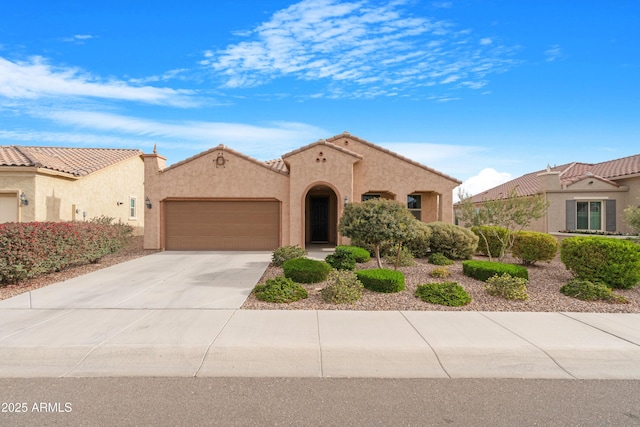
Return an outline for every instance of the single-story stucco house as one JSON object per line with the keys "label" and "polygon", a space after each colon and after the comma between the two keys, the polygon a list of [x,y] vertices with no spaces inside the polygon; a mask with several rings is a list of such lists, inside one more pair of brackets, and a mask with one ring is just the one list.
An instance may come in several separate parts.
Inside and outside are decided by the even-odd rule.
{"label": "single-story stucco house", "polygon": [[272,250],[283,245],[300,245],[304,247],[310,243],[341,244],[349,241],[338,232],[337,225],[345,204],[379,197],[396,200],[406,204],[416,217],[424,222],[439,221],[453,222],[453,189],[461,183],[456,179],[345,132],[325,140],[321,140],[285,154],[278,160],[262,162],[222,145],[216,147],[168,167],[165,158],[155,153],[145,155],[145,193],[151,203],[151,208],[145,210],[145,248],[173,250]]}
{"label": "single-story stucco house", "polygon": [[640,154],[594,164],[576,162],[547,168],[539,171],[530,173],[473,196],[472,203],[479,205],[486,200],[493,200],[505,198],[515,189],[519,196],[543,195],[550,204],[546,216],[532,224],[531,229],[535,231],[554,233],[568,231],[608,232],[625,234],[635,232],[624,221],[623,211],[628,205],[640,205]]}
{"label": "single-story stucco house", "polygon": [[0,146],[0,223],[43,221],[80,221],[105,216],[133,226],[138,234],[142,234],[144,223],[144,162],[141,151],[136,149],[76,148],[20,146]]}

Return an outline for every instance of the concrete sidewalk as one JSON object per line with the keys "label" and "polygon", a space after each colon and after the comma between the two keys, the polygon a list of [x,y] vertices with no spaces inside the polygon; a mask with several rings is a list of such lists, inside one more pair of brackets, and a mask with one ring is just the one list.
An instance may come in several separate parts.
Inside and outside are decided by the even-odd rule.
{"label": "concrete sidewalk", "polygon": [[640,379],[640,314],[469,312],[389,311],[385,312],[194,309],[30,309],[0,309],[0,377],[170,376],[187,377],[221,376],[457,378],[559,378]]}

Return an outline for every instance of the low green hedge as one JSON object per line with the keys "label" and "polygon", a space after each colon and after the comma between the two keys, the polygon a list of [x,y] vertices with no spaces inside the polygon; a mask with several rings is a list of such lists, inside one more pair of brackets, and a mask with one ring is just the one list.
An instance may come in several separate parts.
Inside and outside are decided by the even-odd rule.
{"label": "low green hedge", "polygon": [[370,261],[370,255],[369,251],[361,247],[355,246],[337,245],[336,250],[343,249],[351,253],[357,263],[364,263]]}
{"label": "low green hedge", "polygon": [[460,306],[468,304],[472,300],[469,294],[456,282],[445,282],[443,283],[435,283],[418,285],[415,296],[428,303],[450,306]]}
{"label": "low green hedge", "polygon": [[428,259],[429,263],[436,265],[445,266],[454,264],[454,261],[449,259],[444,255],[440,253],[432,253],[429,257]]}
{"label": "low green hedge", "polygon": [[477,260],[468,260],[462,262],[463,272],[466,276],[474,278],[485,282],[496,274],[500,276],[506,273],[514,277],[519,277],[528,280],[528,270],[524,267],[516,265],[496,262]]}
{"label": "low green hedge", "polygon": [[586,301],[603,301],[613,303],[627,303],[627,299],[622,296],[613,293],[612,289],[601,283],[593,282],[581,279],[573,279],[561,287],[560,292],[567,296]]}
{"label": "low green hedge", "polygon": [[356,271],[356,275],[365,288],[373,291],[387,293],[399,292],[405,288],[403,273],[399,271],[386,269],[369,269]]}
{"label": "low green hedge", "polygon": [[289,278],[299,283],[315,283],[325,281],[329,273],[332,269],[330,265],[326,262],[307,258],[296,258],[285,261],[282,266],[285,277]]}
{"label": "low green hedge", "polygon": [[282,277],[277,277],[272,279],[268,279],[264,285],[256,285],[254,289],[254,293],[257,299],[268,302],[281,303],[288,303],[303,299],[308,297],[308,293],[305,288],[301,285],[288,278]]}

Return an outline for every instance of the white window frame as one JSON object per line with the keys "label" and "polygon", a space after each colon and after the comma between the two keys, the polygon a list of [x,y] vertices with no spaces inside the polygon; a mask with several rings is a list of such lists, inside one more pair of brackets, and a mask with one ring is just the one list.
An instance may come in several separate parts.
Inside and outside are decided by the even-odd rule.
{"label": "white window frame", "polygon": [[[605,211],[605,207],[606,205],[605,200],[601,199],[587,198],[582,199],[576,199],[575,218],[575,224],[576,230],[585,231],[591,231],[595,232],[599,231],[603,231],[606,222]],[[591,203],[599,203],[600,207],[600,223],[599,228],[595,229],[591,228]],[[587,203],[587,228],[579,228],[578,223],[578,203]]]}
{"label": "white window frame", "polygon": [[137,203],[137,198],[134,196],[130,196],[129,199],[129,207],[128,205],[129,213],[129,220],[137,220],[137,212],[138,208]]}

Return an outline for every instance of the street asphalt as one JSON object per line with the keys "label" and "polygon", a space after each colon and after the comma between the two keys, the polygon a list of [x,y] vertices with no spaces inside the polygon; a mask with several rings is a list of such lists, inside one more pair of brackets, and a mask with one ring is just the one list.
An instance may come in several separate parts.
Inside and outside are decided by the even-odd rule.
{"label": "street asphalt", "polygon": [[109,377],[128,376],[169,377],[310,377],[411,378],[529,378],[552,379],[640,379],[640,314],[388,311],[337,311],[239,310],[271,260],[269,252],[162,252],[123,263],[0,302],[0,377]]}

